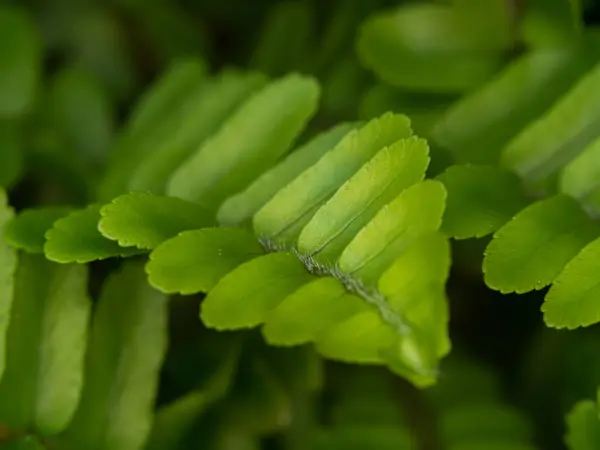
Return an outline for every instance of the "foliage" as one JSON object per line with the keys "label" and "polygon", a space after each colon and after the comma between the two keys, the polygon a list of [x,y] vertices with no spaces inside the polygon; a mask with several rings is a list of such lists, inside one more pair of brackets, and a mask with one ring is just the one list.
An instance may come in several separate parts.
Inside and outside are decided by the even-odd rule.
{"label": "foliage", "polygon": [[[0,448],[98,450],[255,449],[513,449],[560,448],[560,426],[546,432],[567,409],[565,443],[573,450],[596,448],[600,433],[598,405],[586,399],[600,382],[597,366],[577,356],[597,347],[596,329],[572,331],[548,351],[549,336],[527,321],[525,337],[515,332],[527,306],[508,311],[510,299],[497,296],[498,307],[513,314],[498,333],[512,359],[530,370],[521,379],[514,369],[490,368],[469,356],[501,320],[478,305],[478,293],[524,294],[548,288],[541,309],[546,327],[572,330],[600,323],[600,227],[600,136],[598,130],[600,63],[597,4],[563,0],[513,2],[505,0],[341,1],[232,1],[181,2],[125,0],[77,2],[67,0],[0,4]],[[561,392],[542,414],[526,401]],[[510,345],[533,337],[527,353]],[[479,335],[460,329],[465,323],[479,325]],[[571,353],[570,365],[559,368],[556,360]],[[501,383],[517,378],[518,387],[505,390]],[[231,33],[232,49],[219,42]]]}

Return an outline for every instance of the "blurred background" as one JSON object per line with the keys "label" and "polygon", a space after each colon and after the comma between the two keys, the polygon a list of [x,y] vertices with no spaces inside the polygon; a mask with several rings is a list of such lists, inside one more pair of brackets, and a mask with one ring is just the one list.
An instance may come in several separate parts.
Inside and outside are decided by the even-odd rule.
{"label": "blurred background", "polygon": [[[316,75],[324,87],[319,115],[309,124],[309,135],[342,121],[372,118],[390,110],[410,116],[417,134],[429,138],[432,151],[431,176],[456,162],[494,163],[502,146],[531,120],[547,108],[600,59],[599,32],[600,2],[559,0],[443,0],[415,1],[369,0],[1,0],[0,5],[0,184],[9,189],[12,204],[18,208],[60,203],[82,205],[92,201],[121,128],[136,101],[172,62],[188,56],[200,57],[213,75],[229,68],[257,71],[275,77],[294,71]],[[498,294],[486,288],[482,281],[481,259],[487,240],[454,242],[454,266],[450,284],[452,354],[443,364],[440,385],[421,392],[383,370],[323,362],[308,347],[285,351],[266,347],[257,332],[216,334],[202,328],[197,318],[198,297],[179,298],[173,303],[171,348],[162,379],[158,409],[200,388],[215,396],[194,414],[179,448],[240,449],[493,449],[492,443],[505,443],[497,449],[563,449],[564,415],[578,399],[593,398],[600,380],[600,336],[597,327],[569,332],[546,329],[540,314],[543,292],[517,296]],[[457,118],[457,107],[478,94],[480,99],[470,117],[482,120],[475,126]],[[487,86],[505,78],[507,71],[519,71],[508,78],[505,96],[480,97]],[[113,262],[94,263],[94,286],[99,284]]]}

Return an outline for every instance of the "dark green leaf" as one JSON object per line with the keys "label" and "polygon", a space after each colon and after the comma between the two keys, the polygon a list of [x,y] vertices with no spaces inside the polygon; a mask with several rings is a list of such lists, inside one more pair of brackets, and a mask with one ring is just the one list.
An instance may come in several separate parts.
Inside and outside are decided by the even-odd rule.
{"label": "dark green leaf", "polygon": [[216,213],[219,206],[226,198],[244,189],[260,174],[272,166],[284,154],[289,151],[291,146],[317,108],[320,91],[319,85],[313,77],[292,74],[274,81],[245,101],[210,140],[209,140],[174,173],[167,186],[167,194],[198,202]]}
{"label": "dark green leaf", "polygon": [[45,234],[53,225],[55,221],[69,214],[73,208],[57,206],[58,207],[49,207],[23,210],[13,219],[7,224],[4,235],[7,242],[15,248],[31,253],[44,253]]}
{"label": "dark green leaf", "polygon": [[515,175],[503,169],[491,166],[478,166],[466,165],[464,166],[452,166],[436,178],[444,184],[448,193],[442,226],[442,230],[450,237],[457,239],[463,239],[475,237],[479,238],[494,232],[512,218],[514,214],[526,206],[527,201],[522,192],[519,180]]}
{"label": "dark green leaf", "polygon": [[84,209],[75,211],[55,222],[53,226],[46,234],[46,242],[44,246],[44,252],[47,258],[55,262],[64,263],[74,262],[83,263],[118,256],[129,256],[141,253],[136,247],[122,248],[118,243],[105,238],[98,229],[98,223],[101,218],[100,211],[101,205],[93,204]]}

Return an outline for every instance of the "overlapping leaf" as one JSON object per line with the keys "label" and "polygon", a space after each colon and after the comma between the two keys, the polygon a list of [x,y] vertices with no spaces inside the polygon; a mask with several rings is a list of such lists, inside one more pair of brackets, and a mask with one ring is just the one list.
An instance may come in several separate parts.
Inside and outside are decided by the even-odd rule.
{"label": "overlapping leaf", "polygon": [[226,199],[218,210],[217,219],[221,225],[235,225],[240,224],[252,218],[252,216],[280,190],[300,174],[318,161],[323,155],[336,146],[341,139],[358,125],[352,124],[341,124],[321,133],[300,148],[294,151],[283,161],[261,175],[243,191]]}
{"label": "overlapping leaf", "polygon": [[382,149],[336,192],[316,213],[300,234],[298,241],[298,251],[324,262],[334,262],[340,254],[360,229],[364,227],[383,206],[389,203],[410,185],[422,180],[429,162],[427,143],[423,139],[412,138],[403,140]]}
{"label": "overlapping leaf", "polygon": [[172,175],[167,187],[167,194],[200,203],[210,210],[215,212],[222,201],[243,189],[261,173],[272,166],[289,148],[309,119],[316,111],[320,87],[313,78],[297,75],[289,75],[272,83],[249,98],[213,136]]}
{"label": "overlapping leaf", "polygon": [[435,126],[432,139],[452,152],[457,162],[466,163],[497,163],[502,150],[513,137],[532,121],[544,113],[559,97],[563,95],[582,74],[593,67],[598,55],[593,45],[575,43],[569,46],[542,50],[525,54],[510,64],[490,81],[462,98],[450,107]]}
{"label": "overlapping leaf", "polygon": [[596,139],[576,158],[561,171],[560,184],[560,191],[578,200],[590,215],[597,217],[600,213],[600,139]]}
{"label": "overlapping leaf", "polygon": [[257,212],[253,219],[255,232],[260,236],[267,239],[292,245],[304,226],[312,217],[318,208],[328,199],[379,150],[401,139],[409,137],[411,132],[408,118],[401,115],[385,114],[379,118],[374,119],[359,129],[351,132],[343,138],[337,146],[325,155],[315,164],[306,170],[281,190]]}
{"label": "overlapping leaf", "polygon": [[596,65],[593,69],[584,76],[580,81],[545,114],[533,122],[513,139],[509,143],[502,152],[501,161],[503,165],[518,174],[535,188],[546,190],[554,188],[551,186],[547,187],[546,182],[552,182],[551,178],[561,168],[577,156],[591,142],[598,136],[598,125],[597,118],[600,111],[600,95],[597,86],[600,79],[600,65]]}
{"label": "overlapping leaf", "polygon": [[556,328],[567,328],[571,329],[594,324],[600,322],[600,308],[597,301],[600,290],[600,239],[596,239],[585,247],[565,266],[563,271],[557,276],[545,299],[542,309],[544,313],[544,319],[547,325]]}
{"label": "overlapping leaf", "polygon": [[146,192],[131,192],[115,199],[110,203],[102,207],[100,211],[101,218],[98,224],[98,229],[104,237],[116,241],[123,247],[130,247],[134,246],[141,249],[153,249],[166,240],[176,236],[180,232],[209,225],[211,221],[210,215],[199,206],[177,198],[153,195]]}
{"label": "overlapping leaf", "polygon": [[93,204],[83,209],[77,210],[56,221],[46,234],[46,241],[44,245],[44,252],[47,258],[53,261],[61,263],[68,263],[73,262],[84,263],[100,259],[118,256],[130,256],[141,252],[135,247],[122,247],[116,242],[105,238],[98,229],[98,223],[101,217],[100,211],[101,205]]}
{"label": "overlapping leaf", "polygon": [[575,201],[565,196],[559,195],[530,205],[520,212],[509,222],[495,233],[494,238],[486,249],[483,268],[487,285],[502,292],[514,292],[521,293],[543,288],[553,282],[568,262],[589,242],[600,234],[600,228],[584,212]]}
{"label": "overlapping leaf", "polygon": [[173,142],[173,136],[180,127],[183,119],[190,118],[189,111],[201,100],[206,82],[203,63],[195,59],[185,60],[175,62],[136,105],[131,115],[130,122],[122,133],[111,153],[109,168],[98,188],[97,196],[103,201],[108,201],[126,191],[133,171],[155,151],[162,146]]}
{"label": "overlapping leaf", "polygon": [[129,176],[128,188],[134,190],[150,190],[161,193],[173,172],[192,155],[205,140],[219,129],[222,124],[246,98],[265,84],[265,77],[257,73],[246,73],[231,71],[226,71],[213,80],[209,80],[199,92],[197,97],[193,99],[173,134],[167,138],[155,149],[141,160],[136,168]]}
{"label": "overlapping leaf", "polygon": [[29,209],[21,211],[16,217],[7,224],[5,231],[5,238],[7,242],[14,247],[30,253],[44,253],[45,235],[47,231],[53,227],[54,222],[70,213],[73,208],[57,206],[52,207]]}
{"label": "overlapping leaf", "polygon": [[448,194],[442,228],[447,235],[456,239],[463,239],[475,237],[482,237],[495,231],[511,219],[515,213],[526,206],[527,202],[523,195],[519,180],[515,175],[503,169],[492,166],[479,166],[466,165],[462,166],[452,166],[436,178],[444,184]]}
{"label": "overlapping leaf", "polygon": [[166,241],[155,249],[151,254],[146,269],[151,284],[164,292],[171,293],[191,294],[199,292],[207,292],[214,287],[221,278],[241,264],[264,254],[264,250],[250,232],[244,230],[232,228],[209,228],[184,232],[172,239]]}

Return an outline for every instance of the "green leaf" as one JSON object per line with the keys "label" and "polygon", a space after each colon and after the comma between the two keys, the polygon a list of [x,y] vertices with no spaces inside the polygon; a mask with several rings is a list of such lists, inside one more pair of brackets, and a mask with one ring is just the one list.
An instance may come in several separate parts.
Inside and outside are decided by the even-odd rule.
{"label": "green leaf", "polygon": [[566,417],[568,430],[565,438],[567,446],[571,450],[592,450],[597,449],[600,444],[600,422],[598,418],[598,411],[597,406],[592,400],[586,400],[578,402]]}
{"label": "green leaf", "polygon": [[541,289],[553,282],[568,262],[589,242],[600,234],[600,229],[582,210],[575,201],[566,196],[558,195],[531,205],[520,212],[509,222],[497,231],[485,252],[483,267],[486,285],[503,293],[515,292],[520,293]]}
{"label": "green leaf", "polygon": [[600,307],[597,300],[600,289],[600,280],[598,275],[600,268],[600,239],[596,239],[585,247],[572,259],[566,265],[563,270],[556,278],[545,299],[542,309],[544,313],[544,320],[548,326],[555,328],[566,328],[570,329],[587,326],[600,322]]}
{"label": "green leaf", "polygon": [[560,179],[560,191],[565,194],[569,195],[579,201],[587,212],[594,216],[600,215],[600,139],[596,139],[576,158],[570,163],[562,169]]}
{"label": "green leaf", "polygon": [[98,223],[101,218],[100,211],[101,205],[93,204],[83,209],[77,210],[56,221],[53,226],[46,234],[46,242],[44,246],[44,251],[47,258],[55,262],[64,263],[76,262],[81,263],[118,256],[125,257],[140,253],[139,249],[133,247],[125,248],[118,245],[118,243],[105,238],[98,229]]}
{"label": "green leaf", "polygon": [[377,279],[410,244],[417,238],[429,232],[437,230],[440,226],[446,197],[446,192],[443,185],[439,182],[434,180],[426,180],[408,188],[390,203],[382,208],[377,214],[356,236],[345,249],[339,259],[338,264],[340,270],[344,273],[361,280],[367,285],[376,283]]}
{"label": "green leaf", "polygon": [[0,186],[0,319],[0,359],[0,381],[6,367],[7,335],[14,294],[14,275],[17,265],[17,256],[16,252],[6,241],[4,237],[7,225],[13,217],[13,210],[8,204],[8,200],[5,191]]}
{"label": "green leaf", "polygon": [[50,207],[26,209],[22,211],[6,225],[4,236],[6,241],[12,246],[18,249],[31,253],[44,253],[45,233],[52,228],[54,222],[70,213],[73,208],[62,206],[50,206]]}
{"label": "green leaf", "polygon": [[465,165],[466,166],[452,166],[436,178],[443,183],[448,193],[442,227],[443,231],[450,237],[457,239],[479,238],[494,232],[512,218],[519,211],[527,205],[527,201],[522,192],[519,179],[512,173],[498,167]]}
{"label": "green leaf", "polygon": [[191,104],[187,113],[181,120],[177,129],[153,150],[141,160],[130,176],[128,187],[132,190],[151,190],[155,192],[162,192],[171,175],[209,138],[236,109],[244,101],[267,82],[262,74],[226,71],[214,80],[207,81],[204,87],[199,93],[197,99]]}
{"label": "green leaf", "polygon": [[[132,176],[136,174],[136,169],[154,153],[166,147],[173,152],[172,144],[186,144],[186,139],[192,139],[188,145],[194,146],[193,136],[195,131],[190,129],[189,122],[197,123],[197,117],[193,110],[202,103],[207,85],[200,63],[196,60],[184,60],[174,64],[150,90],[136,107],[131,120],[134,124],[122,133],[111,154],[109,167],[98,188],[97,196],[102,201],[108,201],[117,196],[127,192]],[[178,131],[184,130],[191,134],[182,134]],[[150,169],[155,170],[154,165]]]}
{"label": "green leaf", "polygon": [[279,191],[296,178],[300,174],[314,164],[325,154],[337,145],[344,136],[352,130],[356,128],[357,124],[344,123],[319,134],[301,147],[295,150],[286,158],[271,169],[262,174],[243,191],[228,198],[220,207],[217,216],[219,223],[226,225],[236,225],[247,221]]}
{"label": "green leaf", "polygon": [[[596,88],[600,82],[600,63],[588,73],[546,113],[527,127],[512,140],[507,145],[502,152],[501,163],[534,186],[546,180],[574,158],[591,142],[598,136],[598,117],[600,113],[600,91]],[[577,114],[572,113],[577,110]]]}
{"label": "green leaf", "polygon": [[86,347],[88,322],[91,306],[87,293],[87,267],[79,265],[60,265],[49,262],[41,255],[22,254],[15,278],[15,292],[7,338],[8,345],[6,370],[0,384],[0,420],[15,430],[35,429],[42,434],[49,435],[56,434],[65,428],[72,418],[78,403],[83,382],[83,366]]}
{"label": "green leaf", "polygon": [[155,127],[175,108],[200,84],[205,76],[206,67],[203,61],[195,57],[188,57],[175,60],[153,84],[137,103],[127,123],[127,133],[134,135],[144,134]]}
{"label": "green leaf", "polygon": [[208,141],[175,172],[168,183],[167,194],[197,202],[215,212],[220,204],[228,197],[242,190],[254,180],[256,176],[272,166],[289,148],[316,110],[320,89],[316,80],[310,77],[292,74],[275,81],[249,98],[240,107],[215,135]]}
{"label": "green leaf", "polygon": [[159,374],[167,344],[168,297],[148,286],[141,262],[128,261],[121,270],[111,275],[104,285],[94,317],[86,363],[86,377],[79,407],[64,437],[72,447],[94,450],[135,450],[143,448],[151,428]]}
{"label": "green leaf", "polygon": [[390,202],[409,186],[422,180],[429,162],[429,149],[425,140],[414,137],[399,141],[381,150],[339,189],[315,214],[311,220],[303,229],[298,240],[298,249],[301,253],[311,255],[321,261],[331,263],[337,259],[343,250],[353,238],[375,215],[382,207]]}
{"label": "green leaf", "polygon": [[254,215],[254,229],[259,236],[293,245],[302,228],[310,219],[319,207],[337,191],[340,186],[360,169],[373,155],[384,147],[392,144],[400,139],[409,137],[411,133],[409,120],[406,116],[389,113],[371,121],[359,129],[352,131],[337,144],[335,148],[326,154],[315,164],[306,170],[281,190]]}
{"label": "green leaf", "polygon": [[36,93],[41,64],[41,43],[35,25],[26,11],[14,5],[3,4],[0,9],[0,116],[14,116],[26,113],[32,106]]}
{"label": "green leaf", "polygon": [[355,295],[348,294],[344,286],[337,280],[331,277],[321,277],[301,287],[288,296],[267,315],[262,331],[266,341],[273,345],[283,345],[287,346],[303,344],[314,340],[320,332],[337,323],[368,309],[366,301]]}
{"label": "green leaf", "polygon": [[210,215],[197,205],[177,198],[155,195],[145,192],[131,192],[115,199],[100,209],[101,218],[97,227],[104,237],[116,241],[123,247],[130,247],[134,246],[140,249],[153,249],[163,242],[178,235],[182,231],[200,228],[210,225],[211,220]]}
{"label": "green leaf", "polygon": [[233,270],[238,266],[254,258],[264,254],[264,250],[251,232],[242,229],[230,228],[209,228],[183,232],[176,237],[162,243],[151,253],[146,268],[151,285],[164,292],[171,293],[191,294],[199,292],[207,292],[213,288],[221,278]]}
{"label": "green leaf", "polygon": [[308,283],[312,277],[300,260],[291,253],[272,253],[244,263],[222,278],[212,290],[208,293],[201,306],[201,318],[208,327],[225,330],[253,327],[262,323],[271,309],[302,285]]}
{"label": "green leaf", "polygon": [[553,105],[556,100],[567,92],[583,73],[591,69],[598,59],[596,45],[586,45],[582,44],[531,52],[519,57],[491,80],[463,97],[448,109],[435,126],[433,132],[433,139],[439,144],[451,151],[458,163],[497,163],[500,158],[500,153],[510,140],[526,126]]}
{"label": "green leaf", "polygon": [[24,149],[22,144],[21,127],[19,122],[15,120],[0,119],[0,147],[2,150],[0,153],[0,187],[9,188],[19,179],[23,170],[24,156]]}
{"label": "green leaf", "polygon": [[[510,43],[509,28],[504,29],[499,33],[492,33],[493,25],[501,25],[504,21],[500,15],[486,18],[476,17],[466,8],[462,11],[438,4],[414,4],[400,6],[393,10],[379,13],[368,18],[361,26],[357,43],[357,52],[364,66],[373,70],[384,81],[392,85],[412,91],[447,93],[461,92],[476,86],[491,76],[501,65],[500,51],[507,48]],[[423,29],[436,31],[431,33],[422,33]]]}

